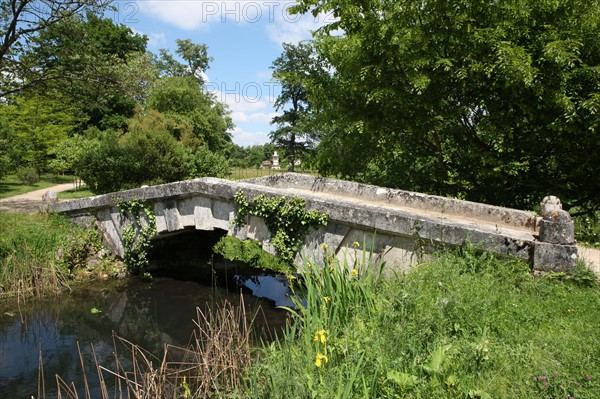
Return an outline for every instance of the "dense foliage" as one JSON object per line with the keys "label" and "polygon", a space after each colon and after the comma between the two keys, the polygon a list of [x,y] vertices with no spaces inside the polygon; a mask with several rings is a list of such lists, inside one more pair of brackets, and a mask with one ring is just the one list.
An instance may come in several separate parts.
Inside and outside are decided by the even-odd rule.
{"label": "dense foliage", "polygon": [[18,77],[26,84],[0,102],[0,177],[17,170],[26,182],[48,171],[77,174],[97,193],[210,175],[225,177],[229,174],[227,157],[232,148],[230,131],[233,127],[228,109],[206,90],[201,77],[209,62],[206,45],[194,43],[190,40],[177,40],[177,53],[186,63],[181,63],[164,50],[157,58],[146,52],[147,38],[88,9],[88,13],[73,13],[38,31],[19,52],[18,61],[29,68]]}
{"label": "dense foliage", "polygon": [[295,11],[331,14],[338,19],[314,34],[313,45],[325,69],[306,78],[311,106],[318,110],[317,122],[321,131],[319,156],[321,171],[373,183],[529,209],[548,193],[559,196],[566,205],[588,210],[600,208],[600,182],[592,177],[599,175],[600,79],[600,5],[599,1],[563,0],[476,1],[410,0],[394,1],[302,0]]}
{"label": "dense foliage", "polygon": [[58,0],[0,0],[0,97],[20,91],[25,88],[29,88],[53,78],[43,75],[39,75],[39,79],[33,80],[26,80],[22,77],[32,71],[32,66],[20,57],[29,50],[33,40],[48,29],[88,11],[101,13],[113,2],[109,0],[72,0],[68,1]]}

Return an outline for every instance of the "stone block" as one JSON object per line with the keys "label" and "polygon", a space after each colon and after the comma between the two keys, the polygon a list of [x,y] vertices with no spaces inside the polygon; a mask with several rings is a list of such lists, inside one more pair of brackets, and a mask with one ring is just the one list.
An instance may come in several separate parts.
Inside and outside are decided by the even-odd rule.
{"label": "stone block", "polygon": [[578,250],[576,245],[559,245],[541,242],[536,242],[534,247],[533,266],[534,270],[547,271],[568,271],[574,268],[578,258]]}
{"label": "stone block", "polygon": [[48,191],[44,193],[42,197],[42,200],[44,204],[48,204],[57,203],[58,201],[58,193],[53,191]]}
{"label": "stone block", "polygon": [[575,243],[574,230],[574,225],[573,221],[563,222],[557,222],[543,219],[540,223],[540,229],[539,240],[545,242],[555,244],[560,244],[569,245]]}

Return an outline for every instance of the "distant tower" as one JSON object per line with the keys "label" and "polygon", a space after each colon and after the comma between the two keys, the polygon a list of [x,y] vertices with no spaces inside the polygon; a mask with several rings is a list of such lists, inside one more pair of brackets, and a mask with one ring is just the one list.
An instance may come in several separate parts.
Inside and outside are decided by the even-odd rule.
{"label": "distant tower", "polygon": [[272,169],[280,169],[279,158],[277,151],[275,151],[273,155],[272,162]]}

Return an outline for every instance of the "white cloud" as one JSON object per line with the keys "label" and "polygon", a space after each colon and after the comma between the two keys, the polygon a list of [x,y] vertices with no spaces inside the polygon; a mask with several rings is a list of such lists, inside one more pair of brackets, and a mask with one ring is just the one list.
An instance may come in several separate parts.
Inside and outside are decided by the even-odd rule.
{"label": "white cloud", "polygon": [[332,15],[322,13],[317,15],[316,17],[309,13],[302,15],[290,15],[286,12],[266,27],[267,32],[271,40],[279,44],[288,43],[297,43],[311,38],[311,32],[323,26],[331,23],[335,21]]}
{"label": "white cloud", "polygon": [[207,29],[211,23],[270,23],[280,19],[295,21],[296,16],[290,16],[287,10],[290,6],[295,5],[294,1],[250,0],[196,0],[192,1],[186,0],[152,0],[139,2],[139,11],[156,16],[161,20],[183,29],[189,30],[198,29]]}
{"label": "white cloud", "polygon": [[148,37],[148,47],[155,49],[159,49],[164,48],[168,45],[167,44],[166,34],[161,32],[159,33],[154,33],[154,32],[147,35]]}
{"label": "white cloud", "polygon": [[167,43],[166,34],[162,32],[145,33],[136,29],[133,27],[129,27],[134,34],[142,35],[146,35],[148,38],[148,47],[155,49],[159,49],[165,47]]}
{"label": "white cloud", "polygon": [[166,22],[183,29],[190,30],[208,27],[208,23],[214,21],[215,17],[212,13],[212,9],[216,2],[208,1],[176,1],[146,1],[138,2],[141,12],[153,15]]}
{"label": "white cloud", "polygon": [[261,112],[249,113],[245,112],[232,112],[231,116],[235,124],[246,123],[253,123],[270,124],[271,120],[279,114],[272,112],[271,113]]}
{"label": "white cloud", "polygon": [[233,129],[233,139],[234,143],[245,147],[255,145],[259,145],[264,144],[270,142],[267,132],[261,131],[248,131],[238,127]]}

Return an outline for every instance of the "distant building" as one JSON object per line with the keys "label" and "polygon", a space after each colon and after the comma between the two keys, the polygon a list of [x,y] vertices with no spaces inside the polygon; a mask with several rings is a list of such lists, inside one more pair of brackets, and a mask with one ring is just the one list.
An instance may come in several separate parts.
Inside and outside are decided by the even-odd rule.
{"label": "distant building", "polygon": [[262,161],[260,168],[271,169],[276,169],[276,170],[280,169],[279,158],[277,151],[275,151],[273,155],[272,160],[268,160]]}

